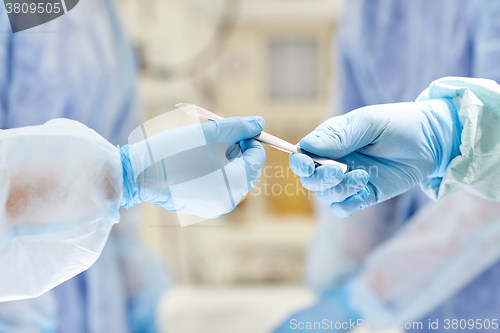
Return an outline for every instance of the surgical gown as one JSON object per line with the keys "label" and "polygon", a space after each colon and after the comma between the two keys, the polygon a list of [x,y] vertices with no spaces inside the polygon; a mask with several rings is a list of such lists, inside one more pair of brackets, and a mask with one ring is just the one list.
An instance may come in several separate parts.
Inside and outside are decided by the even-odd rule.
{"label": "surgical gown", "polygon": [[[493,317],[500,308],[500,289],[494,279],[500,274],[499,253],[493,236],[499,223],[498,204],[466,194],[458,194],[427,206],[426,200],[419,188],[383,204],[356,213],[349,221],[340,221],[331,215],[327,207],[318,207],[319,225],[309,250],[307,274],[310,285],[319,293],[347,284],[352,292],[352,302],[365,317],[376,320],[377,316],[418,320],[471,319]],[[425,0],[408,1],[388,0],[347,0],[339,37],[339,91],[332,104],[330,115],[348,112],[365,105],[412,101],[434,80],[449,75],[488,78],[500,81],[500,20],[500,3],[492,1],[445,0],[441,1]],[[426,191],[439,197],[439,184],[427,184]],[[378,289],[366,282],[376,280],[384,286]],[[379,308],[390,309],[390,315]],[[484,192],[483,197],[494,198]]]}
{"label": "surgical gown", "polygon": [[[136,91],[137,68],[130,42],[124,34],[112,0],[87,0],[79,2],[72,11],[44,25],[12,35],[5,9],[0,12],[0,127],[4,129],[43,124],[53,118],[67,118],[81,121],[114,144],[126,144],[129,133],[140,124],[140,112]],[[159,298],[168,285],[168,280],[161,264],[141,243],[138,234],[138,224],[141,219],[140,210],[121,211],[120,223],[114,226],[108,239],[106,232],[118,219],[119,198],[110,200],[112,211],[107,222],[101,219],[102,243],[106,242],[99,258],[90,268],[37,298],[0,303],[0,332],[7,332],[157,332],[156,313]],[[44,126],[39,130],[47,135],[62,128],[67,131],[68,139],[61,135],[61,140],[76,140],[79,132],[86,141],[95,134],[83,126],[56,121]],[[119,155],[113,155],[116,148],[94,135],[94,145],[87,151],[90,163],[106,152],[119,165]],[[77,152],[67,151],[75,157],[74,168],[79,169]],[[35,282],[40,278],[34,271],[31,279]],[[5,149],[10,148],[4,139],[0,145]],[[58,170],[55,164],[50,170],[38,170],[52,172]],[[43,160],[44,156],[37,156],[36,151],[32,158]],[[4,274],[9,270],[3,266]],[[59,152],[64,157],[65,150]],[[42,246],[40,255],[44,255]]]}

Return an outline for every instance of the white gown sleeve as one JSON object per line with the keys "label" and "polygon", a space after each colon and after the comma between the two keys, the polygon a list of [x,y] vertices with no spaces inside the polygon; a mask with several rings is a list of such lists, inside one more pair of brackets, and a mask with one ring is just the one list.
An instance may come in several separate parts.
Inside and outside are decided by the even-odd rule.
{"label": "white gown sleeve", "polygon": [[123,191],[122,171],[119,150],[93,131],[79,122],[58,118],[40,126],[25,127],[0,131],[0,268],[0,301],[4,301],[36,297],[85,270],[91,266],[99,256],[113,225],[119,221],[118,211]]}
{"label": "white gown sleeve", "polygon": [[493,80],[469,78],[447,77],[435,81],[419,96],[418,101],[441,98],[453,98],[459,106],[459,118],[463,128],[460,149],[461,154],[452,160],[443,177],[427,179],[421,184],[422,189],[433,199],[440,199],[447,194],[465,190],[487,199],[500,201],[500,86]]}

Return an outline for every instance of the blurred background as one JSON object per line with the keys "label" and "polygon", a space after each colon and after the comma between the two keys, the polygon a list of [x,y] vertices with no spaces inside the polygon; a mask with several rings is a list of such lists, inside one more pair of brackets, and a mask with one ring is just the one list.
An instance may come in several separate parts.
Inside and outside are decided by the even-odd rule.
{"label": "blurred background", "polygon": [[[140,89],[146,120],[169,111],[179,102],[194,103],[225,117],[259,115],[266,119],[266,131],[295,143],[317,126],[329,104],[331,90],[335,88],[335,75],[332,70],[333,37],[344,2],[337,0],[119,0],[118,4],[127,29],[135,44],[141,63]],[[315,226],[310,194],[305,191],[288,167],[288,155],[266,147],[266,164],[257,186],[234,211],[214,221],[207,221],[180,229],[176,215],[147,203],[142,231],[145,242],[158,254],[169,269],[176,286],[164,298],[160,309],[163,328],[171,332],[241,332],[268,332],[287,317],[293,311],[313,303],[315,297],[303,285],[304,255]]]}
{"label": "blurred background", "polygon": [[[0,303],[0,327],[41,326],[60,332],[156,332],[156,317],[160,319],[162,333],[268,333],[282,323],[280,333],[292,330],[288,317],[309,322],[330,319],[338,323],[360,318],[376,323],[408,320],[407,332],[449,332],[445,325],[438,330],[429,324],[450,321],[480,333],[498,329],[500,306],[500,205],[463,191],[433,203],[418,187],[387,201],[357,212],[345,220],[334,216],[327,205],[317,205],[313,193],[306,191],[288,167],[288,154],[267,148],[267,158],[257,185],[230,214],[181,228],[178,215],[146,203],[121,212],[122,223],[114,227],[100,257],[90,268],[36,299]],[[148,126],[161,128],[160,116],[174,110],[177,103],[195,103],[224,117],[260,115],[266,119],[266,131],[294,143],[314,129],[325,118],[368,106],[362,113],[387,111],[381,104],[414,101],[432,81],[448,76],[490,78],[500,83],[498,60],[500,56],[500,2],[468,0],[351,0],[85,0],[66,16],[19,35],[3,34],[5,66],[5,99],[1,113],[5,129],[36,124],[55,117],[68,117],[85,123],[112,142],[123,144],[137,122],[138,110]],[[169,280],[135,236],[140,236],[168,270]],[[133,46],[131,50],[116,21],[115,1]],[[421,103],[397,105],[398,113],[422,107]],[[135,107],[136,82],[143,105],[139,110]],[[136,54],[140,71],[137,81],[132,51]],[[426,179],[434,187],[449,183]],[[347,131],[339,140],[353,141]],[[370,178],[379,177],[377,168]]]}

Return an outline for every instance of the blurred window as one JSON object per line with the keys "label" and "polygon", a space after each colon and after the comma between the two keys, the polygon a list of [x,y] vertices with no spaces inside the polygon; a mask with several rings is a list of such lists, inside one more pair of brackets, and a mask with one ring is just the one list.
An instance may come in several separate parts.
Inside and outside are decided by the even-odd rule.
{"label": "blurred window", "polygon": [[273,99],[311,99],[317,96],[318,90],[318,77],[317,72],[318,48],[314,39],[300,38],[289,38],[286,37],[273,39],[270,45],[271,61],[271,95]]}

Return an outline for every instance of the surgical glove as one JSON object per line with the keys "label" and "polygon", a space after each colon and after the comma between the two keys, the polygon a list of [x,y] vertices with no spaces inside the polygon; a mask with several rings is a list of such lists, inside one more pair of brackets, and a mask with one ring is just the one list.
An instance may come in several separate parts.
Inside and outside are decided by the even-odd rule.
{"label": "surgical glove", "polygon": [[124,192],[122,203],[125,207],[144,201],[163,207],[171,211],[207,218],[215,218],[232,210],[249,190],[254,186],[260,174],[260,170],[265,158],[265,153],[261,144],[252,138],[260,133],[264,127],[264,119],[260,117],[235,117],[213,122],[174,128],[160,133],[148,139],[120,149],[123,168]]}
{"label": "surgical glove", "polygon": [[316,304],[309,308],[300,311],[294,314],[277,329],[274,333],[281,333],[301,331],[314,332],[323,332],[327,330],[338,332],[347,332],[354,328],[361,316],[356,311],[352,309],[348,303],[348,292],[343,289],[338,290],[331,290],[327,292],[318,300]]}
{"label": "surgical glove", "polygon": [[330,205],[331,212],[339,217],[348,217],[355,211],[389,199],[410,189],[428,177],[442,177],[451,160],[458,155],[462,128],[458,118],[458,107],[452,99],[437,99],[422,102],[379,105],[367,106],[338,117],[328,119],[300,141],[300,147],[310,152],[346,163],[351,171],[343,175],[340,168],[334,165],[321,166],[315,169],[314,162],[308,156],[301,154],[290,155],[290,168],[301,177],[301,182],[307,189],[316,191],[319,201]]}

